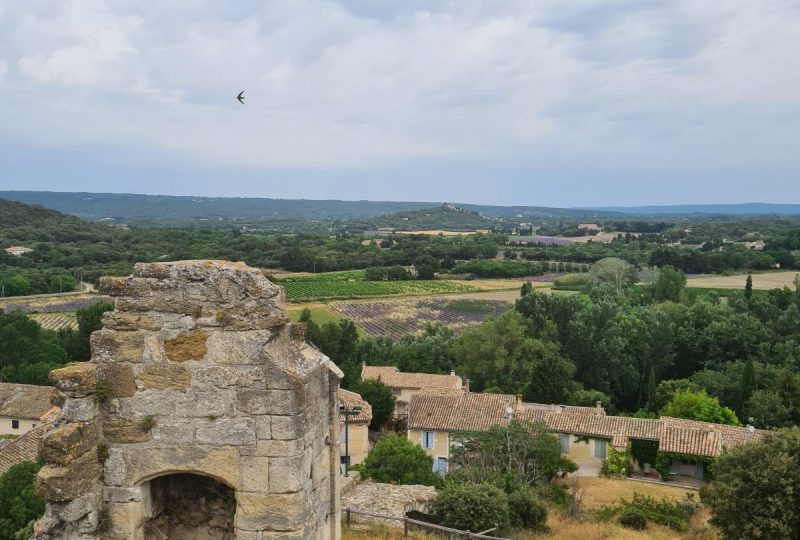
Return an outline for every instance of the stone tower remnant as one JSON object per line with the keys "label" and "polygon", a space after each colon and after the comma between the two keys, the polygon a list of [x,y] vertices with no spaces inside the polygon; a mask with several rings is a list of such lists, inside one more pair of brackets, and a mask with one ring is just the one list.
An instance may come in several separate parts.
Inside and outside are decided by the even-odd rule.
{"label": "stone tower remnant", "polygon": [[137,264],[130,278],[104,280],[101,288],[117,297],[115,311],[104,314],[103,328],[91,336],[92,359],[53,371],[50,376],[64,401],[60,415],[41,443],[40,454],[45,463],[36,480],[36,490],[46,500],[46,512],[35,528],[36,539],[134,539],[267,540],[334,539],[340,538],[338,416],[336,393],[342,374],[321,352],[305,342],[304,326],[290,324],[284,310],[282,290],[268,281],[261,272],[240,263],[220,261],[182,261],[178,262]]}

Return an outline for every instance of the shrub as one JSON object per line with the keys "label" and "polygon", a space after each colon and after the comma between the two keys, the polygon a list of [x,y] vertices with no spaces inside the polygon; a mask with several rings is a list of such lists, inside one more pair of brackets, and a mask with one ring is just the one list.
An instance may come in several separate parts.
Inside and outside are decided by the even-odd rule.
{"label": "shrub", "polygon": [[432,471],[433,459],[420,447],[402,436],[393,434],[383,437],[377,442],[365,461],[364,466],[366,476],[380,482],[402,484],[419,484],[433,486],[440,485],[441,478]]}
{"label": "shrub", "polygon": [[604,460],[601,470],[601,474],[608,476],[627,476],[630,460],[630,445],[623,451],[617,451],[609,445],[607,459]]}
{"label": "shrub", "polygon": [[642,530],[646,528],[647,520],[645,516],[639,511],[635,509],[627,509],[620,514],[618,521],[624,527],[637,530]]}
{"label": "shrub", "polygon": [[689,506],[680,502],[671,501],[667,499],[658,500],[635,492],[631,501],[621,499],[617,504],[605,506],[597,512],[600,519],[610,519],[617,516],[622,524],[622,516],[629,516],[625,518],[633,524],[637,522],[639,518],[629,517],[633,514],[637,514],[647,521],[667,526],[677,531],[684,531],[688,529],[688,521],[697,505]]}
{"label": "shrub", "polygon": [[546,527],[547,513],[547,509],[544,504],[540,501],[536,493],[529,489],[521,489],[512,493],[508,496],[508,500],[510,516],[509,515],[511,527],[535,530],[542,530]]}
{"label": "shrub", "polygon": [[584,290],[587,286],[589,282],[589,273],[571,273],[559,277],[554,280],[554,288],[560,290]]}
{"label": "shrub", "polygon": [[441,519],[441,524],[448,527],[477,532],[491,528],[497,525],[504,527],[509,524],[509,508],[508,499],[504,492],[489,484],[477,484],[466,483],[462,484],[450,484],[441,491],[433,503],[433,512]]}

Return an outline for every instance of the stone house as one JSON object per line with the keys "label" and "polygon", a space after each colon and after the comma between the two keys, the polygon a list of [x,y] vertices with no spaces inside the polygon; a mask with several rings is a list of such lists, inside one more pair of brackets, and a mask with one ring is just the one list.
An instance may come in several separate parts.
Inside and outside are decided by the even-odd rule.
{"label": "stone house", "polygon": [[304,326],[291,324],[285,313],[282,288],[270,283],[258,269],[223,261],[184,261],[136,265],[130,278],[102,280],[100,288],[116,297],[115,310],[104,315],[102,329],[91,335],[92,360],[52,371],[50,377],[65,402],[53,426],[43,437],[39,452],[45,464],[36,479],[36,491],[46,502],[46,512],[34,529],[37,540],[82,538],[207,540],[336,539],[340,537],[338,384],[343,374],[321,353],[305,341]]}
{"label": "stone house", "polygon": [[339,388],[338,394],[340,405],[340,411],[344,410],[345,412],[357,414],[340,414],[339,419],[340,439],[340,451],[342,462],[349,461],[349,466],[361,464],[370,451],[369,432],[369,424],[372,419],[372,412],[371,405],[362,398],[360,394]]}
{"label": "stone house", "polygon": [[395,366],[370,366],[362,364],[361,380],[374,379],[380,379],[383,383],[391,388],[396,400],[391,423],[394,430],[404,432],[406,428],[406,423],[408,416],[408,406],[412,397],[424,389],[439,389],[447,391],[461,391],[464,387],[462,379],[453,372],[448,375],[402,372]]}
{"label": "stone house", "polygon": [[412,395],[409,408],[407,437],[410,441],[420,445],[433,459],[433,470],[442,475],[447,473],[450,454],[452,433],[462,431],[483,431],[497,425],[506,426],[520,402],[519,397],[511,395],[461,392],[456,394],[438,393],[422,393]]}
{"label": "stone house", "polygon": [[16,256],[20,256],[26,253],[29,253],[33,251],[33,249],[22,246],[17,246],[13,245],[3,250],[10,255]]}
{"label": "stone house", "polygon": [[[578,465],[577,476],[595,476],[600,474],[603,463],[608,457],[610,448],[624,452],[633,440],[656,442],[658,451],[671,454],[670,475],[703,480],[705,460],[718,457],[723,450],[762,436],[765,432],[746,427],[731,426],[666,417],[655,419],[608,416],[599,404],[595,407],[582,407],[525,403],[516,396],[492,394],[435,395],[420,392],[411,399],[407,438],[423,447],[435,460],[434,468],[440,472],[446,471],[450,454],[451,434],[460,431],[482,431],[496,425],[507,426],[510,419],[527,422],[541,422],[559,438],[562,453]],[[638,464],[633,458],[630,465],[633,470],[655,471],[655,464]]]}
{"label": "stone house", "polygon": [[50,400],[57,399],[57,391],[54,387],[11,383],[0,383],[0,435],[9,435],[20,436],[32,430],[57,413],[59,409],[52,404]]}

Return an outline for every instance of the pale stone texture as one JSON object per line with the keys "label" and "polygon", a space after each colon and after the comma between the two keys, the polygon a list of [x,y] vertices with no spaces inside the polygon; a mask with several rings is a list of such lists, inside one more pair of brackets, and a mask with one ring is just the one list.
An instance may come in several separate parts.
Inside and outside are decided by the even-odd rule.
{"label": "pale stone texture", "polygon": [[[269,282],[261,272],[239,263],[219,261],[185,261],[168,263],[137,264],[132,277],[102,280],[102,289],[117,297],[115,310],[103,316],[104,328],[92,335],[92,361],[56,371],[53,380],[65,401],[59,420],[46,438],[45,464],[36,482],[48,505],[34,536],[46,540],[101,537],[95,530],[104,507],[112,523],[106,538],[236,538],[242,540],[339,539],[340,531],[338,420],[337,387],[342,374],[324,355],[304,341],[304,328],[290,324],[283,308],[283,290]],[[101,442],[109,449],[106,460],[99,464],[96,449]],[[201,486],[213,497],[203,498],[186,486]],[[95,400],[100,381],[105,383],[108,395]]]}

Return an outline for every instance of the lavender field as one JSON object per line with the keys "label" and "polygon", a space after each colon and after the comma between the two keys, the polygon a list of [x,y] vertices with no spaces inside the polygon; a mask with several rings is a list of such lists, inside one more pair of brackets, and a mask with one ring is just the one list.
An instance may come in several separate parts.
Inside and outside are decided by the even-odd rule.
{"label": "lavender field", "polygon": [[338,314],[352,321],[371,336],[384,336],[397,340],[408,335],[422,334],[426,324],[440,323],[457,332],[462,331],[466,328],[479,325],[485,318],[498,315],[511,307],[507,301],[440,298],[388,300],[373,302],[356,301],[331,303],[329,307]]}

